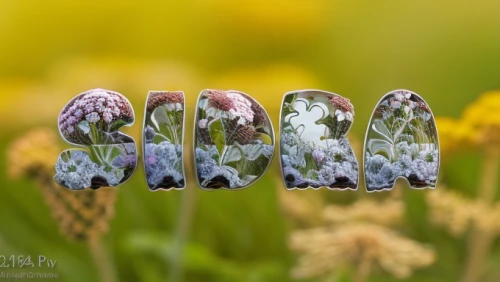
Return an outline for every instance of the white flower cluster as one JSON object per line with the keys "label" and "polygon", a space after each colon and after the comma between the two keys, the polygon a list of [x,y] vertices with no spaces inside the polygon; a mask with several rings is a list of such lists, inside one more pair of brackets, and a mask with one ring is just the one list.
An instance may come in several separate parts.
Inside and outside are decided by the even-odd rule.
{"label": "white flower cluster", "polygon": [[[184,176],[182,172],[182,145],[176,145],[166,141],[164,141],[158,144],[150,143],[145,144],[145,166],[147,182],[150,188],[180,188],[184,187]],[[159,187],[163,185],[172,185],[169,187]],[[165,179],[169,179],[168,184]]]}
{"label": "white flower cluster", "polygon": [[[328,149],[318,147],[313,149],[310,144],[302,142],[297,142],[298,139],[293,136],[293,133],[282,133],[282,153],[281,157],[283,169],[283,173],[287,188],[291,188],[295,187],[302,188],[312,187],[316,188],[321,187],[332,187],[346,185],[350,187],[357,186],[358,178],[358,165],[347,138],[344,137],[338,140],[329,140],[330,143]],[[299,170],[307,167],[306,154],[310,154],[315,163],[317,170],[311,168],[304,176]]]}
{"label": "white flower cluster", "polygon": [[109,186],[115,186],[119,184],[124,177],[124,173],[122,169],[115,168],[108,172],[103,166],[100,166],[92,161],[89,156],[88,153],[80,150],[70,150],[62,154],[68,156],[68,160],[64,161],[60,156],[56,164],[56,173],[54,178],[57,183],[72,190],[79,190],[92,187],[92,180],[99,177],[105,179]]}
{"label": "white flower cluster", "polygon": [[398,144],[399,151],[398,160],[392,163],[385,157],[380,155],[371,156],[368,152],[366,158],[365,171],[367,186],[369,190],[377,190],[390,188],[394,186],[397,177],[405,177],[410,183],[410,185],[416,187],[424,185],[435,186],[437,180],[438,168],[438,150],[434,149],[426,149],[419,151],[415,151],[415,146],[409,146],[404,142],[400,142],[404,144]]}

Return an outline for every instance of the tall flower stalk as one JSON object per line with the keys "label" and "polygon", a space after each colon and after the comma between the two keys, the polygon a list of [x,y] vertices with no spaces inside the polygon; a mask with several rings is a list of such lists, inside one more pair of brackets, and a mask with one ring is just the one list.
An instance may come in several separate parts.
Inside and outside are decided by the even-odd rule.
{"label": "tall flower stalk", "polygon": [[9,175],[14,178],[27,177],[35,182],[43,196],[46,203],[51,210],[53,218],[57,221],[61,232],[66,238],[87,243],[100,277],[100,281],[111,282],[117,281],[115,270],[111,259],[102,240],[102,235],[109,231],[109,220],[114,216],[114,203],[116,196],[116,189],[104,188],[97,191],[88,190],[80,191],[71,191],[59,186],[52,177],[53,163],[61,149],[58,143],[56,133],[49,129],[42,128],[31,131],[14,142],[9,151]]}
{"label": "tall flower stalk", "polygon": [[459,148],[466,149],[479,149],[483,154],[483,162],[480,176],[480,184],[476,199],[468,199],[456,193],[443,191],[437,194],[429,193],[428,201],[435,222],[449,228],[452,235],[462,235],[469,226],[471,231],[468,241],[468,250],[461,282],[476,282],[481,281],[484,266],[486,262],[491,248],[495,240],[500,234],[500,224],[498,224],[498,216],[500,212],[500,203],[494,201],[499,184],[498,182],[500,159],[500,120],[497,115],[500,110],[500,91],[484,93],[477,101],[467,107],[461,119],[441,118],[437,119],[440,130],[440,138],[442,142],[443,150],[449,154]]}
{"label": "tall flower stalk", "polygon": [[[474,282],[479,281],[482,273],[482,269],[494,241],[498,235],[493,232],[475,228],[469,239],[468,255],[462,280],[464,282]],[[484,157],[481,181],[481,185],[479,190],[478,199],[485,202],[488,205],[492,205],[494,202],[495,193],[498,186],[498,180],[500,157],[499,149],[491,149],[486,151]]]}

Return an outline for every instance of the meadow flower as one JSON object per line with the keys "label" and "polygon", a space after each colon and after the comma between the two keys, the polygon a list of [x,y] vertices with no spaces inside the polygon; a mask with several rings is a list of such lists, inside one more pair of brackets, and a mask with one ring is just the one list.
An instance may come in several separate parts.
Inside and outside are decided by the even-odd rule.
{"label": "meadow flower", "polygon": [[498,169],[500,162],[500,117],[498,113],[500,109],[500,91],[492,91],[484,94],[477,100],[468,106],[459,120],[447,118],[437,118],[440,131],[441,143],[448,153],[460,148],[465,150],[468,146],[478,148],[484,152],[482,170],[479,178],[481,182],[479,185],[476,199],[470,200],[460,195],[447,192],[440,194],[433,193],[429,195],[428,202],[431,207],[434,222],[444,226],[449,229],[451,234],[460,235],[470,226],[470,238],[463,276],[463,281],[480,281],[486,260],[489,252],[500,231],[498,220],[500,204],[495,202],[495,196],[498,185]]}
{"label": "meadow flower", "polygon": [[221,90],[209,90],[205,93],[208,99],[208,104],[209,106],[222,111],[228,111],[232,109],[234,107],[232,98],[228,96],[226,92]]}
{"label": "meadow flower", "polygon": [[338,205],[329,205],[324,208],[322,214],[324,219],[325,219],[329,222],[336,224],[358,222],[369,222],[385,226],[391,226],[401,224],[404,220],[405,207],[403,202],[401,201],[389,198],[381,202],[371,200],[363,199],[355,202],[351,205],[346,206]]}
{"label": "meadow flower", "polygon": [[180,91],[154,91],[149,93],[147,104],[146,108],[148,112],[152,112],[153,110],[159,106],[166,104],[183,104],[184,102],[184,96],[182,92]]}
{"label": "meadow flower", "polygon": [[447,228],[450,233],[455,236],[461,235],[470,227],[476,216],[475,213],[476,209],[472,201],[471,201],[457,193],[447,189],[444,187],[440,187],[441,189],[434,190],[427,194],[427,202],[430,208],[429,218],[432,223]]}
{"label": "meadow flower", "polygon": [[60,149],[58,145],[58,138],[52,130],[48,128],[37,128],[26,133],[23,137],[19,138],[13,143],[8,151],[8,161],[9,159],[8,172],[12,178],[18,178],[26,174],[36,174],[43,173],[52,174],[54,161],[60,152]]}
{"label": "meadow flower", "polygon": [[484,94],[475,102],[467,107],[462,118],[463,123],[468,126],[471,130],[470,134],[476,137],[473,139],[478,146],[483,146],[486,148],[493,148],[500,151],[500,115],[498,114],[500,111],[500,91],[494,91],[492,92],[488,92]]}
{"label": "meadow flower", "polygon": [[348,112],[352,113],[353,116],[354,114],[354,107],[351,103],[349,99],[346,98],[338,95],[330,95],[327,97],[331,104],[335,106],[338,110],[339,109],[344,112]]}
{"label": "meadow flower", "polygon": [[70,239],[81,240],[94,241],[109,229],[109,220],[114,216],[114,203],[116,196],[116,189],[104,188],[97,191],[87,190],[76,192],[60,187],[52,178],[53,162],[61,150],[58,144],[56,133],[50,129],[40,128],[31,131],[16,140],[9,151],[9,161],[10,175],[15,178],[26,176],[35,181],[42,194],[46,204],[50,208],[52,216],[58,223],[61,233]]}
{"label": "meadow flower", "polygon": [[458,193],[445,187],[441,187],[441,189],[433,191],[427,195],[427,202],[430,208],[430,212],[429,217],[431,222],[439,226],[446,228],[452,235],[457,237],[462,235],[468,230],[473,227],[490,234],[500,235],[500,223],[498,219],[500,216],[500,202],[494,205],[490,205],[479,199],[469,199]]}
{"label": "meadow flower", "polygon": [[90,114],[86,115],[86,120],[90,123],[95,123],[99,121],[100,119],[100,118],[99,114],[95,112],[91,112]]}
{"label": "meadow flower", "polygon": [[110,131],[116,130],[113,124],[117,121],[131,122],[134,118],[133,114],[133,110],[126,98],[116,92],[109,91],[101,89],[94,89],[83,93],[75,97],[65,106],[60,115],[58,121],[59,128],[63,136],[69,141],[75,143],[89,143],[82,139],[81,133],[85,134],[89,133],[82,130],[85,126],[80,126],[82,121],[96,124],[97,128],[101,130]]}
{"label": "meadow flower", "polygon": [[412,93],[407,91],[398,91],[394,93],[394,96],[397,101],[403,102],[407,102],[407,100],[411,98]]}
{"label": "meadow flower", "polygon": [[165,189],[174,188],[180,188],[184,187],[185,180],[182,171],[182,146],[174,144],[165,141],[158,144],[150,143],[145,145],[146,177],[150,189],[167,188]]}
{"label": "meadow flower", "polygon": [[291,248],[301,254],[298,261],[298,265],[292,269],[292,277],[297,278],[311,278],[324,276],[346,265],[359,265],[358,269],[362,269],[362,265],[368,266],[377,265],[398,278],[402,279],[411,276],[413,269],[430,265],[435,261],[435,252],[427,246],[407,238],[388,228],[368,223],[352,223],[338,226],[322,227],[293,232],[290,241]]}
{"label": "meadow flower", "polygon": [[322,163],[325,158],[326,155],[325,154],[321,149],[314,149],[313,153],[312,151],[312,156],[315,161],[317,166],[319,167],[321,163]]}
{"label": "meadow flower", "polygon": [[[252,103],[240,93],[232,92],[228,92],[227,95],[232,101],[232,106],[230,110],[229,109],[229,113],[235,117],[240,117],[241,122],[244,124],[244,123],[248,122],[253,123],[254,113],[252,109]],[[243,120],[241,120],[242,117]]]}

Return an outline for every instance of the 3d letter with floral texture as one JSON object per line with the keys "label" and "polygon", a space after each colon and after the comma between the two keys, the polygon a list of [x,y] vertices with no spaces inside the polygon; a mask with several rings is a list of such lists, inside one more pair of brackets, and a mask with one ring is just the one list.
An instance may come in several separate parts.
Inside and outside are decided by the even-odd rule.
{"label": "3d letter with floral texture", "polygon": [[124,96],[116,92],[100,89],[93,89],[80,94],[73,98],[63,109],[58,118],[58,125],[61,136],[70,144],[83,147],[87,150],[73,149],[64,151],[57,160],[55,181],[68,189],[75,190],[90,188],[96,189],[103,186],[116,186],[128,180],[134,172],[137,164],[136,144],[133,138],[118,131],[123,126],[131,126],[134,121],[134,112],[131,104]]}
{"label": "3d letter with floral texture", "polygon": [[364,165],[366,186],[368,191],[374,191],[388,189],[392,189],[397,178],[401,177],[406,179],[412,188],[436,187],[439,167],[439,150],[438,135],[434,118],[430,109],[426,102],[417,94],[407,90],[396,90],[385,95],[377,105],[369,123],[365,139],[364,154]]}
{"label": "3d letter with floral texture", "polygon": [[150,190],[165,189],[181,189],[185,187],[185,177],[183,163],[183,140],[184,118],[184,94],[180,91],[173,92],[159,91],[151,91],[148,95],[145,112],[143,131],[143,150],[145,170],[147,182]]}
{"label": "3d letter with floral texture", "polygon": [[214,189],[221,188],[234,189],[247,187],[259,179],[268,170],[274,151],[274,134],[271,122],[263,107],[255,100],[248,95],[239,91],[205,90],[200,93],[196,109],[195,126],[195,160],[198,183],[203,189]]}
{"label": "3d letter with floral texture", "polygon": [[281,140],[280,152],[283,178],[287,189],[304,188],[315,188],[326,187],[332,189],[357,189],[358,183],[358,163],[348,140],[346,136],[354,120],[354,109],[349,100],[336,94],[317,90],[302,90],[289,92],[284,95],[281,111],[280,122],[280,134]]}

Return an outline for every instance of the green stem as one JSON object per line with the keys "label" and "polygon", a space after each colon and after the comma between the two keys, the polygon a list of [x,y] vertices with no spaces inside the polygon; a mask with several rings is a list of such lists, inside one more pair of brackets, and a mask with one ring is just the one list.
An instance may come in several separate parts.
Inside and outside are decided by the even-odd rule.
{"label": "green stem", "polygon": [[357,268],[352,281],[355,282],[364,282],[368,276],[370,272],[371,268],[371,260],[367,254],[365,252]]}
{"label": "green stem", "polygon": [[170,261],[170,271],[169,282],[176,282],[181,281],[182,276],[183,260],[183,253],[189,232],[190,227],[194,212],[196,199],[195,189],[184,189],[182,196],[181,205],[179,209],[179,215],[174,239],[173,246],[173,250],[171,254]]}
{"label": "green stem", "polygon": [[[496,237],[494,233],[475,228],[470,238],[469,243],[468,254],[464,273],[461,282],[476,282],[480,280],[486,259]],[[498,180],[498,171],[500,160],[500,152],[497,150],[486,151],[483,166],[482,181],[479,192],[478,198],[486,203],[486,204],[491,205],[494,201]]]}
{"label": "green stem", "polygon": [[98,270],[100,281],[105,282],[113,282],[117,281],[116,275],[111,259],[102,242],[102,238],[98,236],[96,238],[91,238],[88,242],[90,251],[95,264]]}

